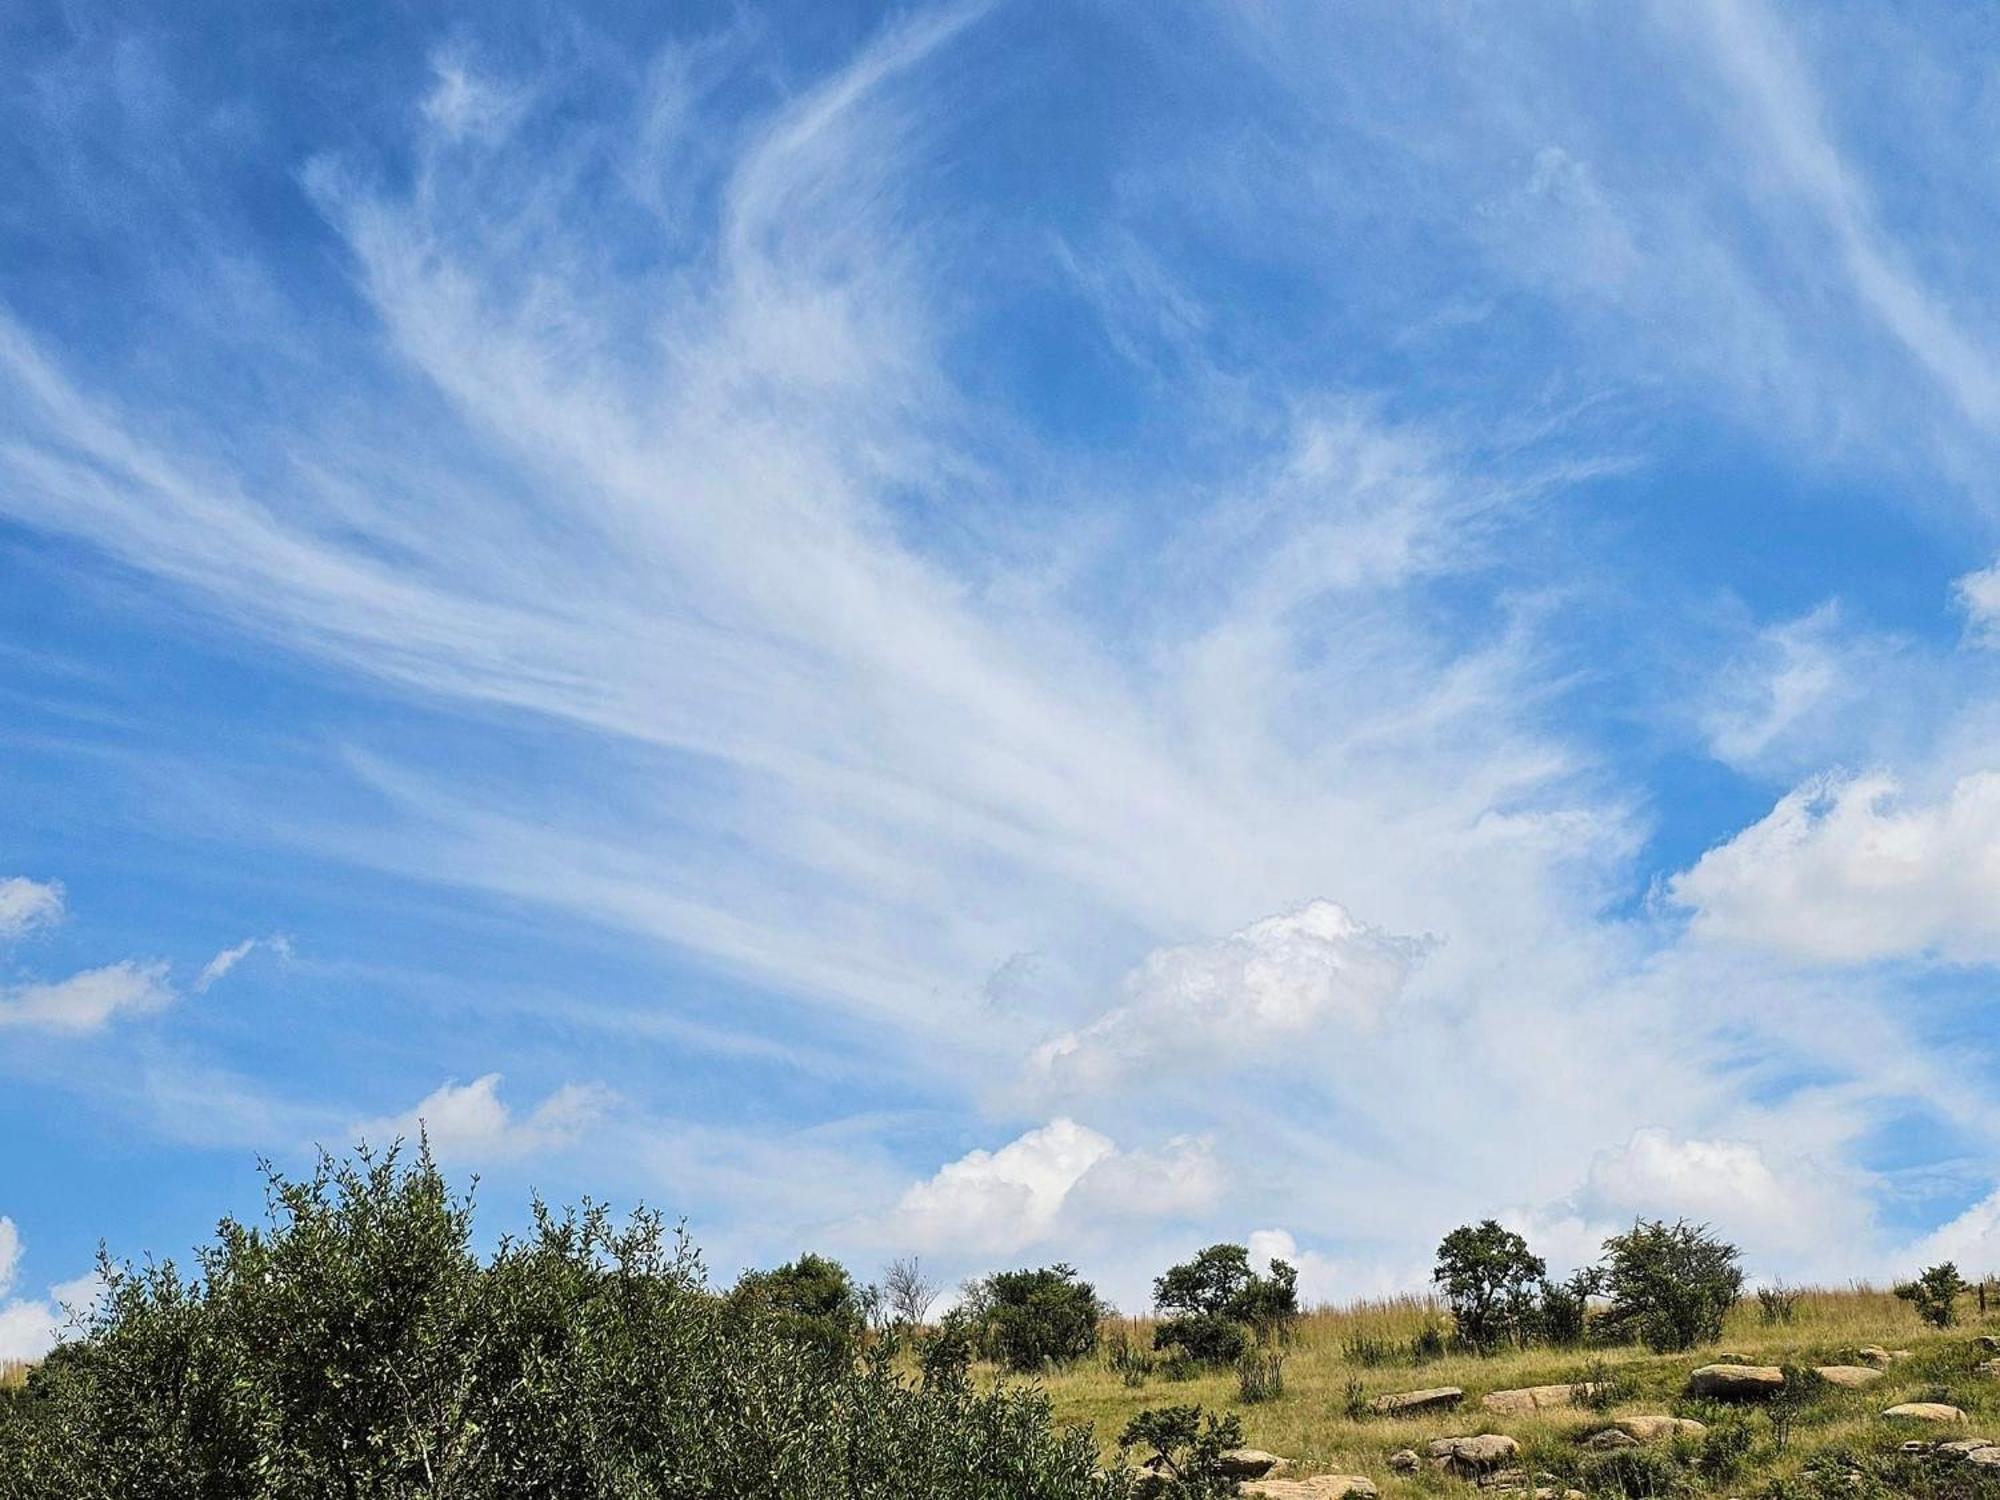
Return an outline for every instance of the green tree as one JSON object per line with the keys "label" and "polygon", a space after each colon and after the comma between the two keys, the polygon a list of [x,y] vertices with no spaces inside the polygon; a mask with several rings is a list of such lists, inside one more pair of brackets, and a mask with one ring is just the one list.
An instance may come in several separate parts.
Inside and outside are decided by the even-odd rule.
{"label": "green tree", "polygon": [[[11,1500],[734,1500],[841,1496],[845,1500],[1125,1500],[1129,1476],[1096,1474],[1097,1447],[1087,1431],[1058,1429],[1040,1392],[901,1377],[886,1343],[860,1359],[829,1360],[798,1334],[791,1317],[826,1312],[825,1298],[724,1299],[711,1292],[694,1248],[644,1210],[619,1224],[598,1204],[559,1214],[537,1206],[531,1232],[482,1258],[472,1250],[471,1203],[453,1194],[425,1154],[410,1162],[395,1152],[322,1165],[304,1182],[272,1174],[265,1224],[223,1223],[188,1275],[164,1264],[137,1270],[106,1260],[107,1293],[85,1330],[0,1397],[0,1494]],[[826,1285],[838,1279],[810,1266],[778,1286]]]}
{"label": "green tree", "polygon": [[1297,1270],[1283,1260],[1269,1260],[1266,1275],[1253,1270],[1245,1246],[1219,1243],[1202,1250],[1190,1260],[1170,1268],[1154,1281],[1155,1308],[1171,1315],[1155,1329],[1155,1348],[1177,1350],[1200,1364],[1232,1363],[1243,1355],[1253,1334],[1273,1339],[1285,1335],[1298,1316]]}
{"label": "green tree", "polygon": [[1130,1419],[1120,1439],[1122,1451],[1142,1453],[1141,1468],[1165,1480],[1164,1494],[1176,1500],[1222,1500],[1237,1493],[1237,1480],[1227,1472],[1222,1455],[1243,1442],[1239,1418],[1230,1415],[1218,1418],[1193,1404],[1143,1410]]}
{"label": "green tree", "polygon": [[863,1303],[849,1272],[840,1262],[809,1252],[774,1270],[745,1272],[730,1295],[738,1311],[752,1311],[771,1320],[775,1327],[830,1358],[848,1358],[854,1353],[865,1323]]}
{"label": "green tree", "polygon": [[1709,1232],[1707,1226],[1638,1219],[1631,1231],[1605,1241],[1604,1290],[1610,1301],[1601,1323],[1607,1337],[1639,1339],[1658,1352],[1681,1351],[1719,1338],[1725,1316],[1742,1293],[1744,1280],[1737,1248]]}
{"label": "green tree", "polygon": [[1091,1353],[1097,1345],[1099,1324],[1106,1310],[1091,1284],[1080,1279],[1073,1267],[1060,1263],[1050,1267],[994,1273],[975,1285],[969,1298],[969,1313],[978,1327],[981,1353],[1011,1370],[1024,1372],[1070,1363]]}
{"label": "green tree", "polygon": [[1475,1226],[1463,1226],[1449,1233],[1439,1245],[1433,1276],[1452,1311],[1460,1341],[1473,1348],[1487,1351],[1504,1343],[1523,1341],[1534,1325],[1538,1289],[1546,1278],[1546,1262],[1532,1254],[1524,1238],[1490,1219]]}
{"label": "green tree", "polygon": [[1969,1288],[1954,1263],[1948,1261],[1923,1270],[1915,1281],[1895,1286],[1894,1293],[1898,1298],[1911,1302],[1922,1320],[1936,1328],[1952,1327],[1956,1320],[1956,1301]]}

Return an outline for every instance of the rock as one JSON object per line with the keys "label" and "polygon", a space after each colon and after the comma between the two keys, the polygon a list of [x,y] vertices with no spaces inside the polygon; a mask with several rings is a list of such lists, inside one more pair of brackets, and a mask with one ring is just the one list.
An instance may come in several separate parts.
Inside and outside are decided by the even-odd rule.
{"label": "rock", "polygon": [[1978,1345],[1989,1353],[2000,1353],[2000,1336],[1988,1334],[1978,1335],[1977,1341]]}
{"label": "rock", "polygon": [[1456,1387],[1442,1387],[1380,1396],[1369,1402],[1369,1410],[1380,1415],[1407,1415],[1428,1411],[1449,1409],[1458,1405],[1463,1398],[1463,1389]]}
{"label": "rock", "polygon": [[1474,1436],[1442,1438],[1428,1443],[1426,1451],[1431,1460],[1440,1467],[1461,1477],[1471,1477],[1501,1468],[1518,1456],[1519,1444],[1511,1437],[1491,1433]]}
{"label": "rock", "polygon": [[1984,1467],[2000,1468],[2000,1446],[1988,1444],[1969,1453],[1965,1457],[1968,1463]]}
{"label": "rock", "polygon": [[1878,1368],[1862,1365],[1832,1365],[1817,1368],[1817,1374],[1829,1384],[1837,1387],[1853,1389],[1883,1379],[1883,1371]]}
{"label": "rock", "polygon": [[1274,1454],[1248,1447],[1228,1449],[1219,1455],[1219,1466],[1223,1475],[1240,1480],[1282,1475],[1290,1468],[1289,1461]]}
{"label": "rock", "polygon": [[1706,1432],[1706,1426],[1698,1421],[1666,1415],[1640,1415],[1616,1419],[1614,1427],[1642,1443],[1649,1443],[1671,1438],[1677,1435],[1700,1436]]}
{"label": "rock", "polygon": [[1858,1357],[1865,1363],[1877,1366],[1882,1366],[1911,1357],[1911,1350],[1890,1350],[1877,1346],[1864,1346],[1858,1350]]}
{"label": "rock", "polygon": [[1242,1497],[1261,1497],[1265,1500],[1379,1500],[1379,1490],[1371,1479],[1358,1475],[1321,1475],[1303,1479],[1274,1478],[1250,1482],[1239,1492]]}
{"label": "rock", "polygon": [[1924,1402],[1912,1402],[1895,1405],[1882,1412],[1884,1418],[1924,1421],[1935,1423],[1958,1422],[1966,1419],[1966,1415],[1961,1409],[1944,1403]]}
{"label": "rock", "polygon": [[1972,1453],[1994,1446],[1991,1440],[1986,1438],[1973,1438],[1948,1441],[1931,1446],[1938,1457],[1953,1461],[1969,1457]]}
{"label": "rock", "polygon": [[1421,1458],[1413,1449],[1403,1448],[1392,1454],[1388,1460],[1389,1468],[1400,1473],[1414,1473],[1421,1467]]}
{"label": "rock", "polygon": [[1545,1385],[1490,1392],[1480,1398],[1481,1407],[1488,1412],[1504,1415],[1525,1415],[1536,1411],[1575,1406],[1587,1401],[1597,1388],[1592,1382]]}
{"label": "rock", "polygon": [[1581,1446],[1591,1451],[1601,1452],[1624,1448],[1635,1448],[1640,1446],[1640,1440],[1632,1435],[1613,1426],[1583,1438]]}
{"label": "rock", "polygon": [[1784,1377],[1781,1368],[1769,1366],[1711,1364],[1697,1368],[1691,1373],[1687,1389],[1690,1395],[1722,1400],[1743,1400],[1766,1399],[1784,1387]]}

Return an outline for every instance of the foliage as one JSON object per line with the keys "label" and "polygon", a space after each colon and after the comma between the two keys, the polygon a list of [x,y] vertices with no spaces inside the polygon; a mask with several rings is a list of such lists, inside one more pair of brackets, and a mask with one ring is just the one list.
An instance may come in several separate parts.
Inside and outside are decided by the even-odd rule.
{"label": "foliage", "polygon": [[1151,1353],[1134,1347],[1129,1332],[1120,1326],[1109,1341],[1108,1362],[1111,1369],[1119,1375],[1123,1384],[1131,1389],[1143,1386],[1148,1377],[1154,1373],[1155,1361]]}
{"label": "foliage", "polygon": [[188,1275],[169,1265],[102,1265],[109,1290],[84,1332],[33,1371],[24,1390],[0,1395],[0,1494],[11,1500],[418,1500],[736,1500],[740,1497],[914,1500],[945,1494],[977,1500],[1117,1500],[1126,1480],[1094,1475],[1095,1447],[1087,1431],[1058,1430],[1041,1392],[905,1381],[884,1354],[838,1362],[796,1337],[781,1311],[711,1293],[694,1250],[648,1212],[619,1225],[598,1205],[559,1214],[537,1207],[532,1232],[482,1259],[471,1250],[471,1204],[453,1195],[426,1155],[407,1163],[394,1152],[322,1165],[304,1182],[269,1175],[269,1222],[255,1228],[225,1220]]}
{"label": "foliage", "polygon": [[1894,1289],[1895,1296],[1913,1304],[1920,1318],[1929,1325],[1940,1328],[1952,1326],[1956,1321],[1956,1301],[1969,1287],[1959,1273],[1955,1263],[1948,1261],[1924,1270],[1915,1281],[1898,1285]]}
{"label": "foliage", "polygon": [[1771,1425],[1774,1447],[1781,1455],[1788,1449],[1793,1430],[1802,1414],[1824,1397],[1827,1388],[1824,1378],[1813,1368],[1786,1364],[1783,1368],[1784,1384],[1765,1404],[1765,1413]]}
{"label": "foliage", "polygon": [[1245,1404],[1255,1404],[1281,1398],[1284,1392],[1283,1370],[1284,1356],[1280,1353],[1251,1350],[1237,1361],[1240,1400]]}
{"label": "foliage", "polygon": [[786,1334],[831,1359],[847,1359],[853,1356],[866,1320],[863,1300],[846,1268],[837,1261],[808,1252],[775,1270],[746,1272],[731,1293],[731,1303],[739,1313],[751,1313],[766,1320]]}
{"label": "foliage", "polygon": [[1441,1288],[1454,1317],[1460,1342],[1471,1348],[1488,1351],[1507,1343],[1524,1342],[1533,1328],[1536,1306],[1535,1288],[1546,1279],[1546,1262],[1531,1253],[1523,1237],[1490,1219],[1475,1226],[1462,1226],[1448,1234],[1439,1246],[1432,1280]]}
{"label": "foliage", "polygon": [[1090,1354],[1097,1346],[1099,1323],[1107,1311],[1091,1284],[1080,1279],[1072,1266],[1059,1263],[1051,1267],[995,1273],[972,1286],[968,1309],[978,1328],[981,1353],[1010,1370],[1028,1372],[1065,1364]]}
{"label": "foliage", "polygon": [[1670,1451],[1660,1448],[1637,1447],[1616,1449],[1590,1459],[1582,1469],[1583,1490],[1592,1495],[1623,1496],[1638,1500],[1654,1500],[1658,1497],[1674,1497],[1690,1493],[1693,1489],[1683,1468]]}
{"label": "foliage", "polygon": [[891,1319],[897,1324],[911,1327],[923,1325],[940,1292],[938,1283],[925,1273],[920,1258],[910,1257],[891,1261],[884,1269],[881,1284],[882,1296]]}
{"label": "foliage", "polygon": [[1760,1321],[1767,1326],[1789,1326],[1794,1322],[1801,1293],[1796,1289],[1787,1287],[1780,1281],[1757,1289]]}
{"label": "foliage", "polygon": [[1447,1350],[1445,1335],[1441,1327],[1434,1322],[1428,1321],[1410,1338],[1409,1350],[1412,1363],[1420,1365],[1443,1358]]}
{"label": "foliage", "polygon": [[1753,1437],[1749,1423],[1736,1413],[1725,1413],[1709,1420],[1695,1453],[1694,1466],[1703,1479],[1714,1485],[1726,1484],[1742,1472],[1749,1458]]}
{"label": "foliage", "polygon": [[1197,1364],[1212,1365],[1231,1364],[1242,1357],[1252,1335],[1271,1340],[1284,1339],[1299,1315],[1296,1268],[1279,1259],[1270,1260],[1265,1275],[1253,1271],[1245,1246],[1221,1243],[1204,1249],[1188,1262],[1174,1266],[1154,1281],[1154,1299],[1157,1309],[1174,1314],[1155,1331],[1155,1348],[1178,1349]]}
{"label": "foliage", "polygon": [[1602,1272],[1593,1266],[1578,1270],[1561,1282],[1542,1280],[1535,1324],[1539,1336],[1549,1344],[1566,1347],[1582,1344],[1589,1334],[1589,1302],[1602,1288]]}
{"label": "foliage", "polygon": [[1237,1417],[1205,1415],[1198,1405],[1179,1405],[1142,1411],[1131,1419],[1119,1440],[1123,1451],[1142,1453],[1141,1467],[1166,1476],[1170,1486],[1166,1493],[1176,1500],[1218,1500],[1236,1494],[1237,1481],[1225,1471],[1221,1455],[1244,1441]]}
{"label": "foliage", "polygon": [[1216,1313],[1194,1313],[1166,1320],[1154,1329],[1154,1347],[1158,1350],[1176,1352],[1196,1365],[1219,1366],[1234,1364],[1250,1347],[1251,1337],[1247,1324]]}
{"label": "foliage", "polygon": [[1743,1276],[1736,1247],[1709,1233],[1707,1226],[1639,1219],[1631,1231],[1605,1241],[1604,1289],[1611,1302],[1600,1320],[1607,1336],[1618,1339],[1637,1338],[1657,1352],[1677,1352],[1719,1339],[1724,1318],[1742,1292]]}

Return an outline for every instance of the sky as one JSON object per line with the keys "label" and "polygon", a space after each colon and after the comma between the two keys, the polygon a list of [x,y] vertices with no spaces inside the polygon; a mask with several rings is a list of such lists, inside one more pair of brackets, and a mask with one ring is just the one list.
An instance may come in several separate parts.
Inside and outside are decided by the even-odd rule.
{"label": "sky", "polygon": [[1710,1222],[1761,1280],[1887,1279],[1938,1259],[2000,1271],[2000,307],[1999,18],[1976,6],[1071,0],[909,5],[165,5],[27,0],[0,10],[0,1359],[37,1355],[90,1293],[93,1257],[186,1256],[223,1215],[261,1212],[259,1170],[424,1132],[492,1238],[583,1194],[684,1218],[718,1280],[818,1249],[866,1276],[913,1254],[940,1280],[1066,1260],[1131,1311],[1161,1268],[1218,1239],[1295,1261],[1316,1302],[1420,1288],[1445,1231],[1496,1216],[1565,1272],[1639,1214]]}

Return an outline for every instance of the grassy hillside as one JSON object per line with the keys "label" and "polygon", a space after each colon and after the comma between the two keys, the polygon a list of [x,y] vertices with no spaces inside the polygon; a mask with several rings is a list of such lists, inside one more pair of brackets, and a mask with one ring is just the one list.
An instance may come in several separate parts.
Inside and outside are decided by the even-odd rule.
{"label": "grassy hillside", "polygon": [[[1489,1356],[1452,1355],[1419,1363],[1410,1356],[1410,1338],[1427,1324],[1449,1326],[1441,1309],[1418,1299],[1317,1312],[1301,1320],[1284,1362],[1284,1395],[1262,1404],[1243,1405],[1233,1370],[1179,1381],[1155,1374],[1138,1387],[1128,1386],[1104,1355],[1046,1379],[1060,1420],[1092,1423],[1102,1443],[1114,1440],[1130,1416],[1145,1407],[1188,1402],[1240,1412],[1247,1443],[1296,1460],[1296,1473],[1368,1474],[1387,1496],[1471,1489],[1429,1473],[1407,1477],[1389,1469],[1389,1454],[1441,1436],[1498,1431],[1522,1443],[1522,1462],[1567,1474],[1584,1460],[1577,1440],[1626,1415],[1669,1414],[1745,1429],[1750,1443],[1744,1467],[1716,1493],[1754,1495],[1841,1449],[1866,1457],[1888,1455],[1906,1439],[2000,1438],[2000,1380],[1973,1373],[1973,1365],[1992,1356],[1978,1344],[1981,1332],[2000,1333],[2000,1304],[1986,1321],[1970,1303],[1961,1326],[1940,1333],[1924,1328],[1907,1304],[1880,1290],[1857,1288],[1805,1292],[1790,1325],[1765,1325],[1751,1299],[1736,1307],[1718,1344],[1686,1355],[1655,1355],[1637,1346],[1576,1351],[1532,1349]],[[1753,1364],[1818,1366],[1857,1363],[1857,1351],[1868,1344],[1912,1352],[1862,1390],[1831,1389],[1800,1414],[1785,1452],[1779,1452],[1770,1416],[1755,1406],[1723,1407],[1683,1396],[1689,1371],[1729,1353]],[[1604,1378],[1608,1372],[1622,1389],[1603,1411],[1579,1406],[1521,1416],[1497,1416],[1480,1408],[1480,1395],[1497,1390]],[[1349,1415],[1354,1398],[1438,1386],[1460,1386],[1467,1395],[1458,1410],[1397,1419]],[[1891,1404],[1916,1400],[1945,1401],[1968,1412],[1963,1426],[1932,1428],[1880,1416]],[[1148,1324],[1124,1325],[1135,1348],[1151,1344]],[[1681,1458],[1694,1461],[1693,1443],[1682,1443]]]}

